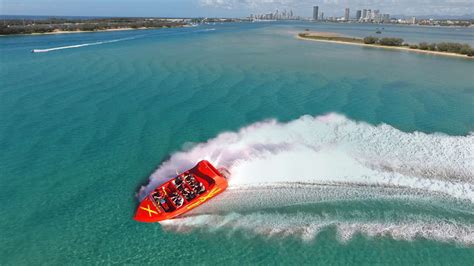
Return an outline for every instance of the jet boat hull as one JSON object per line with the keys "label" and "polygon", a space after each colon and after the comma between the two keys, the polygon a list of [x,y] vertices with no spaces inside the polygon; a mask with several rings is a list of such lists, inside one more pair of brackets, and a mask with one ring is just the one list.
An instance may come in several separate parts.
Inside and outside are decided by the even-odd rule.
{"label": "jet boat hull", "polygon": [[141,222],[157,222],[174,218],[183,214],[203,204],[224,191],[228,185],[225,174],[228,174],[227,170],[217,170],[212,164],[204,160],[199,162],[196,166],[182,173],[174,178],[159,186],[141,201],[135,213],[134,220]]}

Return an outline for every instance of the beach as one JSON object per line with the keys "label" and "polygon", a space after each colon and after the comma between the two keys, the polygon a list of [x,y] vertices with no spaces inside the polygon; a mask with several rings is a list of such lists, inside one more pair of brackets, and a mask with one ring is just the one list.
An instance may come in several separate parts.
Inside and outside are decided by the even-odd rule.
{"label": "beach", "polygon": [[311,38],[312,37],[322,37],[326,38],[333,37],[345,37],[350,38],[352,37],[342,35],[337,33],[329,32],[303,32],[309,37],[304,37],[299,34],[298,33],[295,37],[301,40],[313,41],[331,43],[349,45],[353,45],[365,47],[387,49],[412,52],[423,54],[427,54],[445,56],[455,57],[469,59],[474,59],[474,57],[470,57],[465,55],[453,53],[445,52],[433,51],[416,49],[412,49],[408,47],[402,46],[388,46],[372,44],[368,44],[355,42],[344,41],[334,40],[330,40]]}
{"label": "beach", "polygon": [[[145,27],[133,28],[129,27],[127,28],[118,28],[106,29],[90,31],[78,30],[71,31],[67,31],[55,30],[51,32],[36,33],[20,34],[0,35],[1,36],[24,36],[47,35],[68,34],[86,33],[103,32],[127,31],[140,30],[144,30],[159,29],[164,27],[151,28],[149,27]],[[190,27],[186,25],[182,26],[180,27]]]}
{"label": "beach", "polygon": [[100,32],[107,32],[120,31],[135,30],[139,30],[148,29],[144,27],[140,28],[118,28],[108,29],[89,31],[78,30],[74,31],[66,31],[56,30],[52,32],[39,33],[25,34],[26,35],[30,35],[57,34],[66,34],[81,33]]}

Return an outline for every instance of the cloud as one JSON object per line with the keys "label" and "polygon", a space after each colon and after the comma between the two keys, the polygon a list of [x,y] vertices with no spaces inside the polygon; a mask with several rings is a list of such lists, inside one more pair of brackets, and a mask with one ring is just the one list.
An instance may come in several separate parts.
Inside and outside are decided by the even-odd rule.
{"label": "cloud", "polygon": [[395,14],[418,15],[428,14],[449,15],[455,15],[472,14],[474,11],[472,0],[420,0],[416,1],[410,0],[318,0],[320,1],[312,0],[198,0],[201,5],[210,8],[253,11],[267,12],[276,9],[292,9],[306,13],[310,13],[312,5],[317,5],[328,14],[338,14],[342,13],[344,8],[348,7],[354,10],[368,8],[382,10],[380,11]]}
{"label": "cloud", "polygon": [[272,8],[298,6],[298,2],[305,2],[306,0],[301,1],[291,0],[200,0],[201,5],[205,6],[218,8],[237,9],[244,9],[253,10],[265,8]]}

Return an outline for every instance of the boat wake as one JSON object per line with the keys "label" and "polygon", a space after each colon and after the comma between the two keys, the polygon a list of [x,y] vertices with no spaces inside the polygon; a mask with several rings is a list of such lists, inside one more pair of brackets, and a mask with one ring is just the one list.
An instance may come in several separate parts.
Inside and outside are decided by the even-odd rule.
{"label": "boat wake", "polygon": [[136,39],[137,37],[138,36],[133,36],[135,37],[132,37],[117,39],[105,41],[101,41],[97,42],[80,44],[67,46],[56,47],[44,49],[34,49],[33,48],[32,53],[44,53],[54,51],[62,50],[67,49],[71,49],[98,45],[112,43],[123,41]]}
{"label": "boat wake", "polygon": [[220,167],[226,167],[232,174],[229,185],[233,187],[240,185],[271,184],[281,182],[315,182],[328,184],[345,183],[364,185],[381,185],[414,188],[429,192],[437,192],[474,202],[474,188],[472,183],[474,175],[474,136],[449,136],[440,134],[406,133],[384,124],[377,126],[352,121],[336,113],[318,117],[304,116],[288,123],[279,123],[274,120],[257,123],[244,128],[235,133],[229,132],[221,134],[205,143],[198,144],[190,149],[173,154],[170,159],[164,162],[150,177],[150,183],[140,190],[140,198],[149,193],[157,186],[175,175],[176,171],[183,171],[192,167],[200,160],[205,159]]}
{"label": "boat wake", "polygon": [[329,217],[324,214],[298,213],[285,214],[277,213],[257,213],[245,214],[232,213],[224,215],[202,215],[171,220],[161,222],[164,229],[181,232],[199,229],[199,230],[216,231],[220,229],[230,232],[238,230],[267,237],[286,237],[293,236],[300,237],[306,241],[314,240],[319,232],[330,227],[335,227],[337,231],[337,236],[341,243],[348,242],[355,234],[362,234],[369,237],[390,237],[394,239],[410,241],[422,238],[439,241],[456,243],[468,246],[474,245],[474,230],[472,225],[458,223],[454,221],[424,219],[420,217],[413,216],[403,221],[392,222],[376,221],[351,221]]}
{"label": "boat wake", "polygon": [[[317,232],[320,228],[332,225],[337,227],[342,239],[350,238],[354,231],[365,232],[369,235],[380,235],[386,232],[396,237],[404,231],[413,235],[405,235],[407,239],[418,235],[431,234],[435,239],[450,240],[437,234],[451,233],[462,243],[472,244],[473,234],[472,224],[457,225],[442,220],[416,221],[369,220],[362,222],[351,220],[342,220],[332,217],[324,219],[311,212],[302,212],[300,219],[292,218],[296,214],[265,212],[261,211],[270,208],[282,208],[309,203],[347,201],[388,198],[416,198],[421,199],[434,198],[459,202],[471,206],[474,201],[474,151],[474,136],[449,136],[441,134],[406,133],[384,124],[376,126],[361,122],[356,122],[336,113],[317,117],[305,116],[285,124],[272,120],[253,124],[238,131],[223,133],[205,143],[196,144],[189,149],[175,153],[150,176],[150,183],[140,189],[139,198],[143,198],[157,186],[175,175],[176,171],[182,171],[190,168],[200,160],[205,159],[219,167],[226,167],[231,173],[228,190],[206,205],[191,212],[190,216],[163,223],[168,228],[204,227],[215,228],[223,226],[273,234],[293,234],[295,230],[304,238]],[[467,207],[467,214],[473,216],[472,207]]]}
{"label": "boat wake", "polygon": [[[347,184],[329,185],[310,183],[280,183],[280,184],[249,186],[240,186],[229,189],[215,200],[208,202],[204,208],[197,208],[180,218],[159,222],[166,231],[187,232],[191,230],[200,230],[206,232],[224,232],[231,234],[237,231],[265,237],[298,237],[305,241],[311,241],[317,238],[318,233],[329,228],[335,228],[340,242],[346,242],[359,233],[369,237],[389,237],[399,240],[413,240],[421,238],[446,242],[452,242],[468,246],[474,245],[474,226],[472,222],[473,211],[471,203],[454,201],[441,197],[427,196],[417,189],[371,186],[355,186]],[[434,208],[440,213],[434,214],[429,211]]]}
{"label": "boat wake", "polygon": [[205,32],[216,31],[216,29],[214,28],[206,28],[208,29],[204,29],[195,31],[196,33],[201,32]]}

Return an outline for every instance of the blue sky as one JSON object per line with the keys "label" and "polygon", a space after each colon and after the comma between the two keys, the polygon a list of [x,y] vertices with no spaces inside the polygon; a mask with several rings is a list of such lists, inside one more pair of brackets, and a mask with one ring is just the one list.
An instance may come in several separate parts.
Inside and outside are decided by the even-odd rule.
{"label": "blue sky", "polygon": [[207,16],[236,17],[246,16],[252,13],[263,13],[275,10],[292,9],[296,15],[311,16],[311,6],[316,5],[320,6],[320,10],[325,12],[326,16],[342,15],[345,7],[350,7],[353,15],[356,9],[368,8],[379,9],[383,13],[413,15],[461,15],[474,13],[474,0],[321,0],[317,1],[313,0],[0,0],[0,14],[44,15],[97,16],[154,16],[177,17]]}

